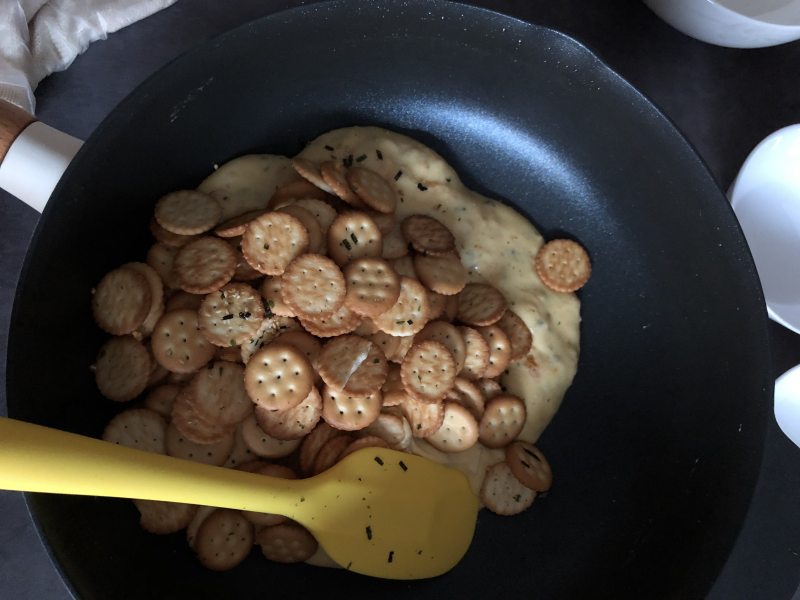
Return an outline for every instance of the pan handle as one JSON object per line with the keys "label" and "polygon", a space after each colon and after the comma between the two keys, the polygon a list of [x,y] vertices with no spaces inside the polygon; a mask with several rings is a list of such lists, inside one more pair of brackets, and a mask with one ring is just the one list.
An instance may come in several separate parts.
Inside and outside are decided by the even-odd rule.
{"label": "pan handle", "polygon": [[82,145],[82,141],[40,122],[34,117],[15,105],[0,99],[0,187],[21,200],[39,212],[42,212],[53,190],[70,162]]}

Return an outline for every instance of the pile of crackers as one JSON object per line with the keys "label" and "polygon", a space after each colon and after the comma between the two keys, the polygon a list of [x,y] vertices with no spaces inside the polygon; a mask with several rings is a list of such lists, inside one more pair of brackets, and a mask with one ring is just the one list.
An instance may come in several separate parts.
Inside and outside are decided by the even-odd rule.
{"label": "pile of crackers", "polygon": [[[92,292],[92,308],[97,325],[113,336],[102,346],[93,367],[99,391],[116,402],[144,401],[112,418],[103,435],[107,441],[199,462],[285,478],[314,476],[360,448],[380,446],[409,452],[422,441],[445,453],[460,453],[477,445],[506,449],[506,460],[488,468],[481,492],[482,503],[497,514],[513,515],[532,505],[537,493],[549,489],[552,477],[546,458],[534,446],[516,440],[526,420],[525,401],[505,392],[497,380],[511,362],[525,358],[532,346],[532,333],[492,285],[471,282],[459,258],[456,238],[442,223],[424,214],[395,219],[396,189],[378,174],[363,167],[293,160],[298,177],[275,190],[265,210],[249,212],[221,222],[221,207],[215,196],[188,189],[168,194],[157,202],[150,228],[156,240],[144,262],[130,262],[106,274]],[[234,568],[257,543],[268,560],[286,563],[308,560],[318,548],[311,533],[283,516],[137,500],[142,526],[153,533],[171,533],[186,528],[188,541],[203,565],[216,571]],[[585,251],[573,242],[557,240],[556,248],[545,246],[534,268],[545,283],[560,291],[573,291],[587,279]]]}

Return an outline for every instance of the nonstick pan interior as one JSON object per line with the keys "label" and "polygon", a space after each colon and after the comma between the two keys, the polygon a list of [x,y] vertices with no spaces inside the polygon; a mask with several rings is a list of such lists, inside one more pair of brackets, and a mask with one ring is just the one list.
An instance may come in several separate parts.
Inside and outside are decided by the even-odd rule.
{"label": "nonstick pan interior", "polygon": [[42,217],[24,267],[15,303],[8,353],[8,403],[10,416],[94,436],[120,407],[100,398],[88,369],[102,340],[89,311],[89,290],[106,270],[144,256],[150,242],[147,224],[155,199],[169,190],[195,186],[216,164],[247,152],[293,153],[318,134],[338,126],[380,124],[416,137],[446,156],[469,186],[515,205],[549,237],[567,234],[581,241],[591,252],[595,273],[582,294],[582,349],[578,375],[559,413],[540,441],[556,472],[554,489],[525,514],[510,519],[482,513],[473,547],[462,563],[444,578],[414,583],[373,580],[338,571],[271,565],[256,554],[232,573],[214,574],[199,567],[181,534],[161,538],[142,532],[130,501],[28,495],[31,509],[56,561],[76,594],[83,598],[212,598],[298,595],[339,588],[362,596],[438,598],[460,592],[470,597],[525,593],[539,597],[701,597],[709,588],[733,544],[757,474],[771,388],[763,301],[752,260],[731,210],[696,154],[658,111],[584,47],[564,35],[486,11],[443,2],[369,3],[332,2],[280,13],[240,28],[177,60],[140,87],[111,114],[75,159]]}

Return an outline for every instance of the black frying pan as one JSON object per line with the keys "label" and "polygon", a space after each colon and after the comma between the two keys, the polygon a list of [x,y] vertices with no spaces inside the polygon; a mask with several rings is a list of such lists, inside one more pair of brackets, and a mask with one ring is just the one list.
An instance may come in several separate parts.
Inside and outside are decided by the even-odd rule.
{"label": "black frying pan", "polygon": [[437,1],[405,4],[338,2],[301,8],[257,21],[211,42],[168,66],[125,100],[98,129],[69,168],[42,217],[25,264],[16,298],[9,343],[7,384],[9,416],[95,436],[118,407],[101,398],[87,369],[102,339],[89,312],[88,290],[106,270],[144,254],[149,242],[146,224],[156,198],[169,190],[196,185],[213,165],[250,151],[291,154],[323,130],[354,124],[378,124],[416,136],[443,154],[472,188],[513,203],[550,237],[568,232],[592,251],[594,276],[583,292],[582,352],[578,375],[561,410],[540,441],[556,472],[553,491],[524,515],[508,519],[482,513],[472,550],[454,571],[436,580],[408,583],[382,581],[305,566],[277,567],[255,555],[233,572],[216,575],[200,568],[180,534],[159,538],[142,532],[130,502],[101,499],[28,495],[29,505],[72,591],[84,599],[286,597],[343,590],[347,595],[415,598],[528,596],[546,598],[699,598],[708,590],[734,541],[756,478],[771,391],[764,305],[754,266],[733,214],[697,155],[658,110],[576,41],[561,34],[485,11]]}

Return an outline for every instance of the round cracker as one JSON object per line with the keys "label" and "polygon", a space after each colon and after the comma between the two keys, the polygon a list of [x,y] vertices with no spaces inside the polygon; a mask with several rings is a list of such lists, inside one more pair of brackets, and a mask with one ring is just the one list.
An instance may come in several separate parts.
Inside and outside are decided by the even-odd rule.
{"label": "round cracker", "polygon": [[227,220],[216,227],[214,231],[217,236],[224,238],[235,238],[244,234],[249,223],[268,211],[260,209],[247,212]]}
{"label": "round cracker", "polygon": [[460,377],[456,377],[453,388],[446,398],[456,402],[465,407],[475,418],[479,422],[485,412],[485,400],[483,394],[477,385],[466,379]]}
{"label": "round cracker", "polygon": [[401,230],[406,241],[411,244],[417,252],[433,255],[442,255],[452,252],[455,248],[455,238],[448,228],[439,221],[432,217],[416,214],[408,217],[401,223]]}
{"label": "round cracker", "polygon": [[320,164],[320,173],[323,179],[337,197],[356,208],[363,208],[365,205],[356,193],[351,188],[346,176],[347,169],[339,163],[334,161],[325,161]]}
{"label": "round cracker", "polygon": [[398,259],[408,255],[408,244],[402,234],[399,223],[396,223],[387,233],[383,233],[383,245],[382,258],[389,260]]}
{"label": "round cracker", "polygon": [[395,364],[390,365],[386,380],[382,387],[383,401],[382,405],[385,407],[396,406],[400,405],[407,395],[402,382],[399,366]]}
{"label": "round cracker", "polygon": [[327,246],[327,232],[330,226],[336,218],[337,214],[336,210],[322,198],[308,197],[302,197],[299,199],[292,201],[292,205],[304,208],[312,214],[320,225],[322,235],[323,245]]}
{"label": "round cracker", "polygon": [[352,431],[363,429],[376,420],[380,412],[382,404],[382,395],[380,390],[367,395],[355,395],[334,389],[326,385],[322,391],[322,400],[323,404],[322,417],[329,425],[339,430]]}
{"label": "round cracker", "polygon": [[436,293],[448,296],[458,294],[465,286],[467,282],[467,271],[456,254],[452,253],[442,256],[429,256],[418,254],[413,257],[414,263],[414,269],[420,281],[428,288]]}
{"label": "round cracker", "polygon": [[316,187],[327,193],[332,194],[333,190],[325,181],[322,176],[319,165],[301,157],[296,157],[292,159],[292,166],[299,175]]}
{"label": "round cracker", "polygon": [[276,211],[294,216],[303,224],[308,234],[308,251],[314,253],[321,253],[325,252],[327,243],[323,235],[322,227],[313,214],[304,208],[293,203],[276,209]]}
{"label": "round cracker", "polygon": [[317,552],[318,546],[317,541],[310,532],[296,523],[285,523],[260,530],[256,538],[256,543],[260,546],[265,557],[271,561],[285,564],[302,562],[308,560]]}
{"label": "round cracker", "polygon": [[404,388],[409,395],[421,401],[432,403],[441,401],[452,387],[457,373],[454,359],[445,345],[437,341],[431,340],[426,340],[421,342],[415,342],[401,364],[401,378]]}
{"label": "round cracker", "polygon": [[169,289],[174,289],[178,288],[177,278],[173,272],[174,258],[178,250],[157,242],[148,251],[146,259],[146,263],[157,272],[164,286]]}
{"label": "round cracker", "polygon": [[286,182],[277,189],[270,199],[268,206],[273,209],[289,201],[297,199],[316,199],[320,201],[326,200],[327,193],[315,185],[304,179],[298,179],[292,181]]}
{"label": "round cracker", "polygon": [[318,362],[319,355],[322,349],[322,343],[314,336],[302,330],[294,330],[281,333],[275,340],[275,342],[288,344],[293,346],[302,352],[306,357],[315,370]]}
{"label": "round cracker", "polygon": [[522,485],[537,492],[544,492],[550,489],[552,482],[552,471],[548,461],[539,449],[527,442],[517,441],[506,447],[506,461],[513,474]]}
{"label": "round cracker", "polygon": [[429,303],[429,314],[428,316],[429,320],[437,320],[442,318],[446,307],[448,296],[443,295],[428,289],[426,289]]}
{"label": "round cracker", "polygon": [[367,338],[379,347],[388,360],[390,356],[394,356],[397,352],[401,340],[408,339],[413,339],[413,337],[403,338],[390,335],[380,331],[373,334],[365,336]]}
{"label": "round cracker", "polygon": [[323,338],[328,338],[353,332],[361,323],[362,317],[351,310],[343,304],[330,316],[312,319],[299,318],[302,327],[315,336]]}
{"label": "round cracker", "polygon": [[152,389],[145,398],[143,403],[144,407],[159,413],[163,417],[167,419],[171,417],[172,406],[175,398],[182,388],[178,385],[172,384],[164,384]]}
{"label": "round cracker", "polygon": [[325,471],[337,463],[341,454],[352,442],[352,437],[348,434],[333,437],[321,447],[315,459],[312,469],[313,476]]}
{"label": "round cracker", "polygon": [[393,187],[379,174],[369,169],[355,166],[349,169],[346,174],[346,179],[349,186],[362,202],[381,213],[394,213],[397,203],[397,196]]}
{"label": "round cracker", "polygon": [[518,514],[531,506],[535,500],[536,492],[525,487],[515,478],[508,465],[504,461],[487,468],[480,492],[481,502],[491,511],[499,515],[508,516]]}
{"label": "round cracker", "polygon": [[186,527],[192,520],[197,510],[197,506],[188,504],[137,499],[132,500],[140,513],[140,524],[146,532],[162,535],[174,533]]}
{"label": "round cracker", "polygon": [[380,257],[382,253],[382,235],[376,224],[365,212],[345,212],[339,214],[328,229],[327,240],[328,255],[339,265],[343,266],[354,259],[364,257]]}
{"label": "round cracker", "polygon": [[387,359],[392,362],[397,364],[401,364],[409,350],[413,345],[415,340],[415,336],[407,336],[403,337],[398,337],[398,343],[394,351],[391,355],[387,355]]}
{"label": "round cracker", "polygon": [[314,371],[304,354],[291,345],[272,342],[259,350],[252,356],[246,365],[244,379],[245,387],[252,401],[269,410],[285,410],[296,406],[304,400],[310,392],[314,379]]}
{"label": "round cracker", "polygon": [[478,423],[472,413],[462,405],[455,402],[445,402],[444,407],[444,413],[442,425],[432,434],[426,438],[427,442],[442,452],[451,453],[461,452],[473,447],[478,440]]}
{"label": "round cracker", "polygon": [[510,363],[512,350],[511,342],[501,328],[496,325],[478,328],[479,332],[487,342],[489,349],[488,365],[482,376],[486,378],[491,378],[496,377],[503,373]]}
{"label": "round cracker", "polygon": [[194,407],[197,403],[192,397],[193,389],[187,386],[175,398],[172,408],[171,423],[185,436],[190,440],[198,444],[214,444],[220,442],[235,430],[235,426],[225,426],[208,420],[196,411]]}
{"label": "round cracker", "polygon": [[131,336],[123,336],[110,338],[100,349],[94,367],[95,381],[100,392],[104,397],[117,402],[126,402],[134,399],[144,391],[148,383],[152,368],[150,354],[144,345]]}
{"label": "round cracker", "polygon": [[101,329],[113,335],[125,335],[133,332],[142,325],[151,309],[152,301],[151,289],[145,276],[133,269],[122,267],[113,270],[106,274],[92,291],[92,310],[95,321]]}
{"label": "round cracker", "polygon": [[294,259],[286,268],[281,278],[281,294],[284,301],[297,315],[303,318],[315,320],[332,315],[342,306],[347,291],[343,274],[335,262],[324,256],[316,254],[305,254]]}
{"label": "round cracker", "polygon": [[390,309],[373,319],[377,327],[382,331],[389,334],[399,336],[411,336],[422,330],[428,321],[429,305],[426,289],[417,281],[406,277],[401,277],[400,284],[400,293],[396,302]]}
{"label": "round cracker", "polygon": [[244,441],[242,432],[245,423],[243,422],[236,426],[234,433],[234,445],[227,460],[223,466],[227,468],[237,468],[254,460],[256,457],[252,452]]}
{"label": "round cracker", "polygon": [[291,318],[280,316],[268,316],[263,320],[261,325],[253,338],[248,340],[241,345],[241,359],[244,364],[248,363],[253,354],[277,338],[282,333],[294,330],[299,330],[300,326],[296,320]]}
{"label": "round cracker", "polygon": [[534,260],[536,273],[545,285],[554,291],[567,293],[576,291],[585,285],[591,274],[591,262],[585,249],[575,241],[566,239],[556,239],[544,244],[539,250]]}
{"label": "round cracker", "polygon": [[364,318],[358,326],[353,332],[356,335],[363,337],[368,337],[375,333],[379,331],[377,327],[372,320],[368,318]]}
{"label": "round cracker", "polygon": [[295,312],[286,303],[283,299],[281,291],[282,285],[282,278],[277,276],[275,277],[265,277],[260,288],[260,292],[272,314],[287,317],[296,317]]}
{"label": "round cracker", "polygon": [[342,434],[339,430],[333,428],[325,422],[320,422],[302,441],[299,452],[298,463],[302,472],[307,475],[310,475],[313,468],[313,464],[320,449],[329,439]]}
{"label": "round cracker", "polygon": [[533,340],[532,333],[526,324],[516,313],[509,309],[507,309],[503,316],[496,324],[507,336],[511,345],[511,361],[519,360],[525,357],[531,349]]}
{"label": "round cracker", "polygon": [[191,373],[204,366],[213,358],[216,348],[205,339],[200,330],[196,311],[189,309],[180,309],[165,313],[155,326],[151,339],[152,350],[154,359],[169,371],[179,373]]}
{"label": "round cracker", "polygon": [[275,459],[284,457],[289,455],[299,447],[301,440],[280,440],[268,434],[259,426],[254,414],[243,421],[242,426],[242,437],[245,443],[252,453],[260,457]]}
{"label": "round cracker", "polygon": [[191,520],[186,527],[186,534],[187,542],[192,550],[196,549],[194,543],[196,538],[197,532],[204,521],[212,513],[218,509],[216,507],[204,506],[197,506],[197,510]]}
{"label": "round cracker", "polygon": [[237,258],[235,250],[225,241],[215,237],[206,236],[197,239],[182,247],[175,256],[173,267],[180,288],[185,291],[196,294],[207,294],[218,290],[230,281],[236,270]]}
{"label": "round cracker", "polygon": [[375,223],[382,235],[386,235],[395,228],[397,224],[397,220],[394,213],[388,214],[383,213],[370,209],[365,209],[362,211],[369,215]]}
{"label": "round cracker", "polygon": [[171,456],[182,459],[215,466],[221,466],[225,464],[234,446],[235,433],[231,432],[219,441],[213,444],[198,444],[185,437],[174,424],[170,424],[166,433],[166,453]]}
{"label": "round cracker", "polygon": [[237,262],[233,277],[233,281],[238,281],[251,282],[261,278],[264,275],[252,268],[246,260],[241,250],[237,248],[236,251]]}
{"label": "round cracker", "polygon": [[159,414],[154,411],[144,408],[134,408],[119,413],[107,424],[102,435],[102,439],[108,442],[148,452],[163,454],[166,452],[165,443],[165,438],[167,427],[165,419]]}
{"label": "round cracker", "polygon": [[458,329],[453,325],[444,321],[431,321],[414,337],[415,344],[426,340],[433,340],[441,343],[448,349],[454,360],[457,374],[463,369],[466,357],[466,346],[464,338]]}
{"label": "round cracker", "polygon": [[197,235],[182,235],[171,232],[161,226],[153,216],[150,221],[150,230],[154,238],[160,243],[173,248],[179,248],[199,238]]}
{"label": "round cracker", "polygon": [[349,308],[360,315],[374,317],[386,312],[394,306],[400,294],[400,279],[388,262],[379,258],[362,257],[351,261],[344,268],[343,273],[346,284],[346,295],[344,301]]}
{"label": "round cracker", "polygon": [[209,364],[207,368],[200,369],[189,384],[192,391],[189,397],[193,407],[200,417],[207,421],[217,423],[223,426],[234,426],[246,418],[253,410],[252,402],[244,386],[244,369],[240,364],[224,361],[217,361]]}
{"label": "round cracker", "polygon": [[198,310],[205,296],[203,295],[187,293],[182,290],[175,290],[170,296],[165,305],[165,312],[169,312],[181,309],[187,309]]}
{"label": "round cracker", "polygon": [[451,296],[445,296],[445,305],[443,313],[440,315],[441,319],[451,322],[455,320],[457,316],[459,304],[458,295]]}
{"label": "round cracker", "polygon": [[412,436],[418,438],[424,438],[436,432],[442,424],[444,416],[444,407],[442,402],[429,403],[419,400],[407,394],[400,406],[401,411],[409,423],[412,432]]}
{"label": "round cracker", "polygon": [[309,239],[308,232],[299,219],[289,214],[278,212],[270,212],[262,215],[249,223],[242,240],[242,251],[245,258],[252,267],[262,273],[269,275],[281,275],[289,263],[308,249]]}
{"label": "round cracker", "polygon": [[407,451],[410,449],[413,437],[410,425],[406,418],[399,414],[394,414],[382,412],[374,422],[358,433],[365,435],[373,435],[381,438],[387,443],[389,447],[396,450]]}
{"label": "round cracker", "polygon": [[501,293],[491,285],[478,283],[469,283],[459,294],[459,304],[457,319],[465,324],[473,326],[487,326],[496,323],[503,315],[507,307],[505,299]]}
{"label": "round cracker", "polygon": [[322,412],[322,399],[316,387],[312,387],[307,397],[296,406],[289,409],[276,411],[266,409],[260,406],[255,407],[255,417],[261,429],[274,438],[281,440],[290,440],[301,439],[310,433],[320,420]]}
{"label": "round cracker", "polygon": [[155,206],[154,215],[157,222],[165,229],[173,233],[181,235],[194,235],[203,233],[213,228],[220,221],[222,210],[218,202],[211,196],[195,190],[179,190],[168,194],[159,199]]}
{"label": "round cracker", "polygon": [[198,311],[198,320],[202,334],[212,344],[222,347],[231,347],[236,346],[255,336],[265,316],[264,306],[259,293],[249,285],[242,283],[233,283],[225,286],[218,291],[208,294],[203,301]]}
{"label": "round cracker", "polygon": [[479,331],[470,327],[462,326],[457,328],[464,339],[466,350],[464,366],[459,373],[459,376],[471,380],[476,380],[483,377],[486,370],[489,365],[490,348],[488,342]]}
{"label": "round cracker", "polygon": [[336,338],[326,343],[318,357],[317,368],[320,376],[327,385],[337,390],[342,390],[355,395],[367,395],[380,390],[387,377],[388,367],[385,356],[379,347],[369,340],[353,335],[345,335]]}
{"label": "round cracker", "polygon": [[482,393],[485,403],[503,393],[503,388],[496,380],[492,379],[482,378],[475,382],[476,385]]}
{"label": "round cracker", "polygon": [[414,268],[412,256],[403,256],[403,257],[389,261],[391,266],[398,275],[402,277],[404,276],[416,280],[417,276]]}
{"label": "round cracker", "polygon": [[481,443],[490,448],[500,448],[512,443],[522,430],[526,419],[526,410],[524,402],[517,397],[507,394],[503,394],[494,398],[487,404],[479,425]]}
{"label": "round cracker", "polygon": [[147,264],[138,262],[132,262],[124,265],[125,268],[130,268],[144,276],[150,288],[151,296],[151,300],[150,309],[145,319],[133,334],[138,337],[146,337],[150,336],[156,323],[164,311],[164,288],[162,280],[157,271]]}
{"label": "round cracker", "polygon": [[194,546],[198,559],[203,566],[214,571],[227,571],[238,565],[249,555],[254,539],[254,528],[239,511],[224,509],[218,509],[209,515],[199,527],[194,542]]}

